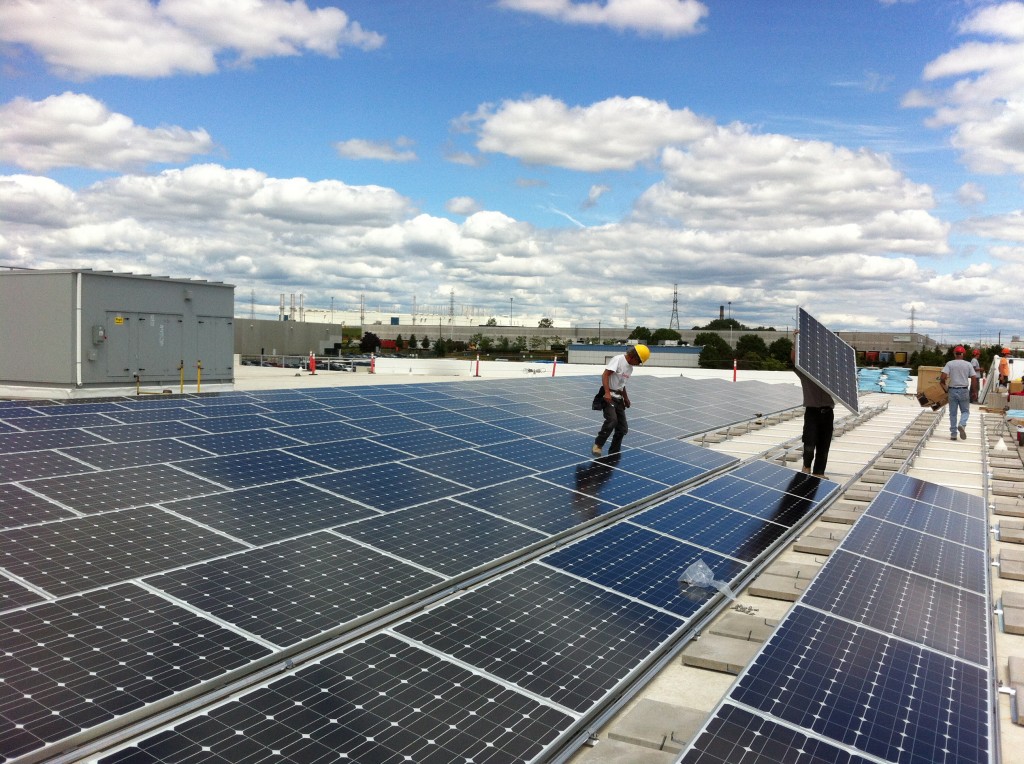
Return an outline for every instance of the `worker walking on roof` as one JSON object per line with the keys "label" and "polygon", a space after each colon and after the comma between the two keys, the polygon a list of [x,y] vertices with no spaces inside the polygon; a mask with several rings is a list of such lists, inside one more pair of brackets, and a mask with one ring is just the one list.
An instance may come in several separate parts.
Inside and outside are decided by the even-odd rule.
{"label": "worker walking on roof", "polygon": [[982,375],[980,362],[979,358],[980,354],[980,350],[976,348],[972,352],[972,358],[970,362],[974,370],[975,374],[971,379],[970,386],[970,403],[977,403],[979,399],[979,395],[980,379]]}
{"label": "worker walking on roof", "polygon": [[628,431],[625,409],[630,407],[630,401],[626,388],[626,382],[632,374],[633,367],[643,364],[650,357],[650,352],[646,345],[639,344],[630,348],[626,353],[613,356],[608,362],[602,374],[603,402],[602,406],[604,421],[592,447],[592,455],[601,456],[603,446],[610,435],[609,454],[620,452],[622,440]]}
{"label": "worker walking on roof", "polygon": [[1010,349],[1006,347],[1003,347],[999,363],[999,383],[1000,387],[1007,387],[1009,383],[1010,366],[1009,363]]}
{"label": "worker walking on roof", "polygon": [[803,393],[803,401],[805,409],[802,437],[803,452],[802,456],[803,464],[802,471],[824,479],[834,426],[834,412],[835,402],[829,393],[796,367],[795,363],[796,353],[795,342],[800,330],[794,330],[794,345],[791,351],[791,359],[794,363],[794,370],[800,381]]}
{"label": "worker walking on roof", "polygon": [[956,440],[958,435],[960,439],[966,439],[966,425],[969,419],[970,407],[969,401],[971,380],[976,374],[972,365],[964,359],[965,350],[963,346],[957,346],[954,350],[954,359],[946,363],[940,373],[939,383],[948,394],[948,402],[950,425],[950,440]]}

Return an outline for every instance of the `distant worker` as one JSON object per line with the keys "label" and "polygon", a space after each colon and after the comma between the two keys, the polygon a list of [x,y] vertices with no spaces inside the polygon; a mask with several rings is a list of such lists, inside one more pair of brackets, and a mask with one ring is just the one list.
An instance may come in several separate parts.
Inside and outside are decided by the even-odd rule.
{"label": "distant worker", "polygon": [[[835,403],[830,394],[795,366],[796,348],[795,342],[791,352],[791,359],[794,363],[794,370],[800,381],[803,393],[803,403],[805,410],[802,435],[803,455],[803,464],[802,471],[824,479],[833,432]],[[799,333],[797,329],[794,333],[794,342]]]}
{"label": "distant worker", "polygon": [[948,394],[948,404],[950,424],[950,440],[956,440],[959,433],[959,439],[966,440],[966,425],[969,419],[970,407],[969,403],[971,380],[975,375],[975,371],[971,363],[964,360],[965,350],[963,346],[957,346],[954,350],[954,359],[946,363],[940,373],[939,383]]}
{"label": "distant worker", "polygon": [[593,456],[600,456],[605,442],[611,434],[612,438],[609,448],[609,454],[621,451],[621,443],[628,430],[625,409],[630,407],[630,400],[625,386],[633,371],[633,367],[644,364],[650,356],[650,350],[643,343],[630,347],[626,353],[613,356],[608,362],[602,374],[604,423],[596,437],[592,450]]}
{"label": "distant worker", "polygon": [[970,389],[970,403],[977,403],[979,399],[979,392],[980,380],[982,375],[980,361],[980,350],[976,348],[972,350],[972,358],[970,362],[976,375],[971,378]]}
{"label": "distant worker", "polygon": [[1009,382],[1010,366],[1009,361],[1010,349],[1006,347],[1003,347],[999,363],[999,386],[1004,388],[1008,386]]}

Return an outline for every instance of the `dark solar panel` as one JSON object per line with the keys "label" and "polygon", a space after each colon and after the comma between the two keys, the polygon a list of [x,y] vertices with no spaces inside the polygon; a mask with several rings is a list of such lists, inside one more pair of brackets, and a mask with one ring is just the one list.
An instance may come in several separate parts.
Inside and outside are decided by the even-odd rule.
{"label": "dark solar panel", "polygon": [[411,459],[405,463],[409,466],[435,476],[441,477],[470,488],[486,487],[533,474],[535,470],[521,466],[474,449],[464,449],[439,454]]}
{"label": "dark solar panel", "polygon": [[398,633],[575,711],[586,711],[617,685],[684,624],[682,620],[540,565],[527,566],[395,627]]}
{"label": "dark solar panel", "polygon": [[430,504],[365,519],[337,528],[337,532],[356,539],[400,559],[404,559],[448,576],[456,576],[501,559],[545,540],[548,535],[521,526],[490,514],[444,499]]}
{"label": "dark solar panel", "polygon": [[886,483],[883,489],[886,493],[892,493],[922,502],[984,520],[986,516],[986,508],[984,498],[959,491],[940,485],[928,482],[900,473],[895,473]]}
{"label": "dark solar panel", "polygon": [[[694,477],[736,461],[680,440],[699,421],[713,427],[772,405],[791,406],[799,393],[787,385],[789,400],[769,386],[652,378],[637,380],[633,421],[649,421],[658,434],[631,432],[622,455],[593,460],[589,451],[600,420],[588,407],[595,380],[568,377],[550,380],[431,384],[114,399],[86,404],[0,405],[0,440],[13,450],[0,458],[0,508],[4,515],[0,604],[8,615],[24,612],[47,591],[62,604],[87,591],[89,597],[141,582],[163,609],[166,594],[203,624],[207,613],[233,638],[291,654],[357,628],[378,631],[404,607],[420,607],[452,586],[478,582],[553,546],[560,535],[619,510],[646,504]],[[514,679],[483,679],[468,659],[457,669],[558,720],[539,734],[523,720],[480,743],[476,726],[459,710],[451,723],[470,738],[462,749],[494,753],[496,744],[534,760],[547,759],[555,739],[579,721],[555,703],[565,702],[588,711],[662,645],[681,618],[630,598],[633,592],[684,611],[683,601],[705,602],[711,593],[679,590],[679,556],[660,553],[674,547],[711,561],[720,579],[740,565],[715,549],[625,524],[639,534],[600,550],[626,578],[618,593],[543,565],[533,565],[535,589],[510,593],[496,609],[462,617],[508,633],[512,644],[535,645],[553,667],[550,676],[533,678],[529,667]],[[308,731],[263,718],[239,747],[212,745],[223,762],[249,761],[254,740],[270,743],[270,757],[287,746],[303,764],[316,758]],[[388,700],[375,718],[382,732],[352,735],[360,752],[415,728],[422,706],[408,714]],[[192,743],[172,752],[175,732],[158,730],[120,756],[192,761],[215,756]],[[409,750],[413,761],[450,760],[452,748],[431,735]],[[92,726],[53,728],[53,744],[68,750]],[[150,713],[148,702],[103,725],[111,730]],[[225,720],[241,705],[231,700],[197,718]],[[10,728],[0,688],[0,760]],[[99,675],[118,688],[120,667],[102,665]],[[435,653],[428,657],[443,674],[458,660]],[[734,529],[735,554],[745,553],[740,529]],[[547,617],[562,649],[545,636]],[[573,625],[584,635],[571,644],[565,641]],[[545,681],[556,702],[537,694]],[[463,607],[479,595],[454,599]],[[509,681],[534,688],[517,691]]]}
{"label": "dark solar panel", "polygon": [[416,470],[400,463],[393,463],[367,467],[351,474],[332,474],[310,479],[310,483],[384,512],[400,509],[456,495],[469,489],[451,481]]}
{"label": "dark solar panel", "polygon": [[217,708],[176,725],[173,731],[101,760],[105,764],[136,762],[151,749],[165,761],[205,760],[232,763],[265,761],[318,762],[322,761],[446,763],[455,762],[533,762],[573,721],[571,716],[386,633],[372,637]]}
{"label": "dark solar panel", "polygon": [[[910,641],[983,666],[988,665],[988,642],[983,629],[977,627],[989,617],[985,596],[838,549],[802,597],[802,603]],[[859,582],[871,582],[870,586]]]}
{"label": "dark solar panel", "polygon": [[458,495],[458,500],[471,506],[482,509],[528,527],[553,534],[581,525],[618,508],[618,505],[602,500],[596,496],[567,489],[530,477],[492,487],[475,490]]}
{"label": "dark solar panel", "polygon": [[804,733],[727,703],[712,719],[679,760],[679,764],[798,764],[872,764],[873,760],[853,754],[831,743],[813,738]]}
{"label": "dark solar panel", "polygon": [[153,507],[131,509],[0,531],[0,559],[6,570],[54,595],[67,594],[118,582],[242,549],[243,545]]}
{"label": "dark solar panel", "polygon": [[146,583],[240,628],[281,646],[286,646],[334,629],[354,619],[394,605],[443,581],[440,577],[330,533],[319,532],[301,538],[251,550],[225,558],[145,579]]}
{"label": "dark solar panel", "polygon": [[796,366],[852,412],[857,414],[859,410],[856,357],[855,350],[800,307],[798,315],[799,334],[796,343]]}
{"label": "dark solar panel", "polygon": [[737,559],[750,561],[756,558],[787,532],[788,526],[742,513],[692,496],[684,495],[668,500],[635,516],[629,522],[658,531]]}
{"label": "dark solar panel", "polygon": [[67,448],[77,446],[101,444],[107,441],[87,431],[79,429],[66,430],[48,430],[29,432],[15,432],[7,431],[7,434],[0,434],[0,454],[5,454],[29,451],[44,450],[59,447]]}
{"label": "dark solar panel", "polygon": [[269,654],[269,649],[133,585],[127,584],[32,606],[0,616],[0,643],[5,647],[0,662],[3,684],[0,705],[3,721],[0,752],[4,757],[17,757],[219,677]]}
{"label": "dark solar panel", "polygon": [[46,496],[76,511],[88,513],[136,506],[204,494],[217,490],[216,486],[205,480],[185,473],[170,466],[160,464],[116,470],[88,472],[67,477],[58,477],[27,481],[24,485],[33,491]]}
{"label": "dark solar panel", "polygon": [[0,487],[0,528],[7,528],[43,522],[50,520],[71,517],[72,513],[41,497],[27,491],[14,483],[2,483]]}
{"label": "dark solar panel", "polygon": [[713,571],[715,580],[730,582],[743,568],[741,564],[717,554],[654,532],[649,529],[618,523],[543,557],[545,563],[623,594],[684,617],[694,614],[717,591],[680,584],[680,577],[692,563],[702,560]]}
{"label": "dark solar panel", "polygon": [[5,481],[15,481],[62,476],[93,471],[95,468],[55,451],[28,451],[19,453],[0,454],[0,474]]}
{"label": "dark solar panel", "polygon": [[181,469],[202,477],[226,487],[240,488],[326,473],[327,468],[281,450],[267,450],[190,460],[177,463]]}
{"label": "dark solar panel", "polygon": [[730,699],[886,761],[896,763],[953,761],[974,764],[988,763],[989,711],[990,702],[987,670],[811,610],[797,604],[731,692]]}
{"label": "dark solar panel", "polygon": [[865,515],[857,523],[844,539],[843,548],[851,552],[863,555],[882,562],[980,593],[986,590],[987,577],[984,551],[908,528],[887,523]]}
{"label": "dark solar panel", "polygon": [[218,493],[196,498],[163,503],[168,510],[250,544],[266,544],[379,514],[373,510],[297,481],[285,481],[268,485]]}

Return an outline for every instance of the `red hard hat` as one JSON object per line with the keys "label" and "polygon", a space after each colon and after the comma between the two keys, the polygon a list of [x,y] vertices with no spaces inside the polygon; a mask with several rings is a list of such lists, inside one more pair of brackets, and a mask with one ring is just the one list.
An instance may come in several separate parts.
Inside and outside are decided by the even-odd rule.
{"label": "red hard hat", "polygon": [[973,348],[972,354],[975,356],[979,356],[980,354],[980,350],[976,348],[974,350]]}
{"label": "red hard hat", "polygon": [[1002,354],[1005,355],[1009,355],[1011,352],[1010,348],[1006,347],[1005,346],[1002,350]]}
{"label": "red hard hat", "polygon": [[955,347],[954,352],[956,354],[964,354],[965,350],[965,348],[961,345],[959,345]]}

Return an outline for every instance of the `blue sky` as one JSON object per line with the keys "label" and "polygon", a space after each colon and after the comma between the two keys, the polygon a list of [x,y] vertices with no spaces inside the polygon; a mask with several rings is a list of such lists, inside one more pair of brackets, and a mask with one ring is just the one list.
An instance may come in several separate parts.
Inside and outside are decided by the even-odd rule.
{"label": "blue sky", "polygon": [[1024,332],[1018,294],[1024,262],[1024,2],[852,0],[719,0],[450,0],[446,2],[269,0],[17,0],[0,5],[0,265],[36,268],[88,267],[235,283],[237,312],[275,318],[280,294],[301,294],[306,309],[380,307],[382,314],[446,311],[451,297],[465,322],[506,317],[511,296],[518,324],[550,317],[559,325],[668,325],[675,283],[683,328],[715,318],[722,304],[747,325],[790,326],[798,304],[834,329],[907,331],[911,325],[947,341],[994,341]]}

